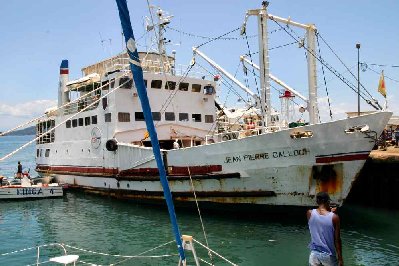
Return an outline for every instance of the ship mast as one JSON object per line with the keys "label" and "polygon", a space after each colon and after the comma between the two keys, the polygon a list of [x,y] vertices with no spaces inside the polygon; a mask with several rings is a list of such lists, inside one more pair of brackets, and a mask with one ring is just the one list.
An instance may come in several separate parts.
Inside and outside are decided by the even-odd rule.
{"label": "ship mast", "polygon": [[261,92],[261,99],[260,104],[261,110],[261,114],[263,118],[263,126],[267,127],[271,126],[271,100],[269,72],[270,72],[269,67],[268,41],[267,22],[268,16],[267,11],[267,7],[269,2],[263,0],[261,9],[248,10],[245,17],[244,23],[242,28],[241,33],[244,34],[246,30],[246,24],[249,16],[258,16],[258,25],[259,47],[260,76]]}
{"label": "ship mast", "polygon": [[292,21],[291,19],[286,19],[272,15],[267,13],[267,7],[269,2],[263,0],[261,9],[249,10],[247,12],[241,32],[241,34],[245,34],[246,30],[246,24],[249,16],[258,16],[259,53],[261,93],[261,112],[263,116],[264,124],[267,127],[271,125],[271,104],[270,81],[269,77],[270,73],[269,66],[268,41],[267,28],[267,18],[276,22],[280,22],[304,29],[306,30],[307,48],[306,46],[307,53],[308,75],[309,99],[307,109],[309,113],[309,118],[310,124],[316,124],[319,122],[318,115],[319,115],[317,103],[317,82],[316,59],[317,55],[315,47],[316,45],[316,34],[317,30],[314,24],[304,24]]}
{"label": "ship mast", "polygon": [[316,32],[317,30],[315,24],[304,24],[293,21],[290,18],[286,19],[276,16],[268,14],[268,18],[276,22],[280,22],[304,29],[306,30],[306,37],[307,45],[306,49],[308,70],[308,77],[309,99],[307,109],[309,113],[309,120],[310,124],[317,124],[319,121],[318,114],[319,116],[317,101],[317,82],[316,59],[317,55],[315,47],[316,45]]}

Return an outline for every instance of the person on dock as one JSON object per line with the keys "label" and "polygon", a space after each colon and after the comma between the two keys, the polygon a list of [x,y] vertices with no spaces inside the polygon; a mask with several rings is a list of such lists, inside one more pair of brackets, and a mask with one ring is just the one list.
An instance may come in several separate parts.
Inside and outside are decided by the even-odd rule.
{"label": "person on dock", "polygon": [[396,148],[398,147],[399,139],[399,125],[397,125],[394,131],[395,142],[395,146]]}
{"label": "person on dock", "polygon": [[22,163],[21,165],[20,161],[18,161],[17,169],[17,173],[16,177],[18,178],[22,178]]}
{"label": "person on dock", "polygon": [[309,263],[310,266],[343,266],[342,247],[340,232],[340,220],[337,214],[334,214],[330,206],[330,198],[327,192],[319,192],[316,196],[316,201],[318,205],[318,209],[308,210],[307,213],[308,224],[311,236],[311,241],[309,245],[310,250]]}
{"label": "person on dock", "polygon": [[386,141],[388,136],[386,129],[384,129],[381,135],[379,140],[380,142],[380,149],[384,151],[386,151],[387,147]]}

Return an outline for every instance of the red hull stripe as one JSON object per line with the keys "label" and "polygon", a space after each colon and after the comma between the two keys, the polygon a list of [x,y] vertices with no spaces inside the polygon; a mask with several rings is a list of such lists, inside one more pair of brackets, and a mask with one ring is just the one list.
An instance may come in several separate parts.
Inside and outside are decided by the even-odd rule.
{"label": "red hull stripe", "polygon": [[60,69],[60,74],[69,74],[69,70],[67,69]]}
{"label": "red hull stripe", "polygon": [[[116,168],[89,167],[79,166],[56,166],[38,165],[36,170],[40,172],[59,172],[71,174],[100,175],[102,176],[107,175],[130,176],[155,176],[159,174],[158,169],[156,168],[147,168],[129,169],[120,171]],[[192,175],[207,174],[218,172],[222,171],[222,165],[207,165],[205,166],[193,166],[189,169],[186,167],[180,167],[172,166],[168,167],[168,174],[175,176],[182,176],[192,174]]]}
{"label": "red hull stripe", "polygon": [[369,154],[368,153],[366,154],[351,154],[334,156],[326,157],[322,157],[316,158],[316,163],[328,163],[342,161],[350,161],[361,160],[365,160],[368,158]]}

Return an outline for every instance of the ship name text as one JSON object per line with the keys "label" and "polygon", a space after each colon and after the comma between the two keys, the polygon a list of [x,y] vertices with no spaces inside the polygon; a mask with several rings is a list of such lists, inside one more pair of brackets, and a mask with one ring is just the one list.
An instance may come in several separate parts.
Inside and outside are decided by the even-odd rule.
{"label": "ship name text", "polygon": [[[17,195],[42,195],[43,193],[42,188],[34,188],[27,187],[29,188],[25,188],[17,189]],[[53,189],[50,189],[50,194],[54,194],[54,193]]]}
{"label": "ship name text", "polygon": [[226,156],[225,159],[224,163],[236,163],[248,161],[263,160],[283,158],[291,157],[304,156],[308,155],[311,151],[307,148],[302,148],[304,149],[287,150],[268,152],[261,153],[247,154],[231,156]]}

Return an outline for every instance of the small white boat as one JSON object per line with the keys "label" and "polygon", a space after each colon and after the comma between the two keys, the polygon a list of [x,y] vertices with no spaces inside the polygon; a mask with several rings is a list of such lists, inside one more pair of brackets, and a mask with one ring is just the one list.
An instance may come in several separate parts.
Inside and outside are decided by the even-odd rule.
{"label": "small white boat", "polygon": [[9,181],[7,185],[0,187],[0,199],[19,199],[42,198],[59,197],[63,197],[63,187],[58,184],[59,183],[45,184],[39,183],[35,185],[31,184],[31,180],[27,177],[23,177],[20,184],[16,184]]}

